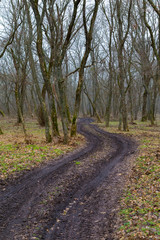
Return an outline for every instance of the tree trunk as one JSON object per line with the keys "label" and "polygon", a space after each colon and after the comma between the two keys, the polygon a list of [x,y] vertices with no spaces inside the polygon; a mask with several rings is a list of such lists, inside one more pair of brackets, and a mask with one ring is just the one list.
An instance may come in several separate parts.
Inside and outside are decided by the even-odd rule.
{"label": "tree trunk", "polygon": [[[128,131],[128,124],[127,113],[126,100],[126,96],[124,86],[124,82],[123,65],[123,57],[122,50],[120,47],[118,55],[119,69],[119,82],[120,98],[120,119],[121,119],[120,121],[122,120],[123,125],[123,129],[124,131]],[[119,127],[120,126],[122,124],[120,123]],[[120,129],[121,127],[118,128]]]}
{"label": "tree trunk", "polygon": [[20,124],[22,123],[21,113],[23,115],[21,111],[22,111],[19,98],[20,98],[19,95],[19,86],[17,82],[15,84],[15,97],[16,101],[17,113],[17,123]]}
{"label": "tree trunk", "polygon": [[[107,104],[105,114],[105,126],[108,127],[109,127],[110,118],[111,108],[112,93],[112,89],[110,86],[109,92]],[[110,85],[112,84],[111,82]]]}
{"label": "tree trunk", "polygon": [[60,63],[56,68],[57,78],[59,94],[59,103],[60,109],[58,110],[60,110],[62,125],[64,137],[64,142],[65,144],[68,143],[68,126],[69,122],[68,124],[67,110],[66,105],[67,107],[66,98],[66,91],[65,93],[66,88],[65,84],[65,79],[63,78],[62,71]]}
{"label": "tree trunk", "polygon": [[2,129],[1,128],[0,126],[0,135],[4,134],[3,133]]}
{"label": "tree trunk", "polygon": [[[40,104],[41,106],[45,121],[45,134],[46,140],[47,142],[51,142],[52,138],[51,137],[50,131],[49,120],[48,114],[45,102],[41,93],[41,92],[40,88],[36,71],[36,68],[35,63],[33,57],[32,50],[31,46],[29,48],[29,62],[31,69],[33,79],[36,89],[36,90]],[[29,45],[32,45],[31,44],[33,37],[33,33],[31,19],[27,2],[25,0],[25,4],[27,12],[27,17],[29,28]]]}
{"label": "tree trunk", "polygon": [[131,123],[135,122],[134,121],[133,110],[133,105],[132,94],[132,90],[130,86],[129,88],[129,93],[128,91],[129,96],[130,108],[130,113]]}
{"label": "tree trunk", "polygon": [[[114,26],[110,27],[110,34],[109,49],[109,92],[107,104],[106,108],[105,117],[105,123],[106,127],[109,127],[110,118],[111,108],[112,95],[113,77],[112,60],[112,48],[111,50],[112,44],[112,39],[113,27]],[[113,26],[113,21],[112,24]]]}
{"label": "tree trunk", "polygon": [[86,95],[92,107],[93,111],[93,113],[94,113],[96,117],[98,122],[101,123],[101,120],[99,115],[96,110],[95,102],[92,101],[87,91],[86,86],[85,87],[84,93],[86,94]]}
{"label": "tree trunk", "polygon": [[[118,66],[119,70],[118,75],[119,86],[120,96],[120,115],[122,115],[123,130],[126,131],[128,131],[128,124],[127,113],[126,100],[126,96],[124,82],[125,77],[124,72],[124,65],[123,54],[124,44],[126,40],[129,31],[130,25],[130,17],[132,4],[132,0],[130,0],[130,2],[129,6],[127,23],[128,25],[125,34],[123,32],[123,25],[122,19],[121,6],[122,2],[118,0],[117,1],[117,10],[118,28]],[[119,126],[121,125],[120,123]]]}
{"label": "tree trunk", "polygon": [[72,121],[71,132],[71,136],[77,135],[76,134],[77,129],[77,125],[76,123],[79,112],[81,99],[81,95],[84,78],[84,70],[88,57],[90,53],[91,49],[92,36],[98,10],[98,9],[100,2],[99,0],[95,1],[95,3],[92,18],[91,18],[89,30],[86,24],[86,11],[85,13],[86,7],[86,0],[84,0],[83,3],[83,22],[85,35],[86,41],[86,46],[85,50],[81,63],[79,73],[79,79],[77,88],[76,93],[74,111]]}
{"label": "tree trunk", "polygon": [[78,86],[76,92],[76,97],[75,101],[74,112],[72,120],[71,132],[71,136],[75,136],[77,131],[77,125],[76,123],[79,111],[80,106],[81,94],[83,84],[84,70],[83,68],[79,73],[79,77]]}
{"label": "tree trunk", "polygon": [[147,98],[148,94],[146,90],[144,90],[143,96],[143,100],[142,113],[142,117],[141,121],[143,122],[147,121],[148,116],[147,111]]}
{"label": "tree trunk", "polygon": [[105,123],[106,127],[109,127],[110,117],[111,109],[112,93],[112,88],[113,82],[112,84],[113,78],[112,67],[112,63],[111,48],[110,50],[110,56],[109,71],[109,91],[107,104],[106,108],[105,117]]}
{"label": "tree trunk", "polygon": [[158,91],[157,90],[157,86],[155,83],[154,87],[153,100],[153,116],[155,122],[156,116],[156,103]]}
{"label": "tree trunk", "polygon": [[[49,69],[47,69],[47,66],[44,53],[42,44],[43,40],[42,27],[42,20],[38,9],[38,5],[33,1],[31,1],[32,8],[35,16],[37,27],[37,41],[36,43],[37,51],[39,59],[40,67],[43,78],[48,94],[49,97],[51,101],[51,109],[52,127],[54,136],[58,136],[59,134],[58,123],[57,118],[57,114],[55,105],[55,101],[52,86],[51,81],[50,81],[52,65],[52,60],[49,65]],[[44,4],[43,8],[45,9],[46,5],[45,6],[46,2],[44,2]]]}
{"label": "tree trunk", "polygon": [[36,90],[38,97],[42,110],[45,121],[45,134],[46,140],[47,142],[51,142],[52,140],[50,132],[49,119],[47,110],[45,102],[42,96],[40,87],[38,81],[36,70],[35,63],[33,57],[32,52],[30,49],[29,57],[29,61],[31,69],[33,79],[36,89]]}
{"label": "tree trunk", "polygon": [[22,113],[20,101],[18,91],[18,87],[16,83],[15,93],[16,101],[18,112],[20,119],[21,124],[22,122],[22,126],[24,134],[25,142],[28,143],[28,137],[26,128],[24,118]]}

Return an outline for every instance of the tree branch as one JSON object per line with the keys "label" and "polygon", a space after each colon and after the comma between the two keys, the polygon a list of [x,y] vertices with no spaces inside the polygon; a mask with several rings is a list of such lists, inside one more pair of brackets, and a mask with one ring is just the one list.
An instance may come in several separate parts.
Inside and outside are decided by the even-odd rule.
{"label": "tree branch", "polygon": [[157,7],[153,2],[152,0],[147,0],[155,11],[156,11],[156,12],[160,17],[160,11]]}
{"label": "tree branch", "polygon": [[21,24],[22,22],[16,27],[15,27],[14,31],[9,38],[9,39],[6,44],[1,54],[0,53],[0,58],[2,58],[8,46],[11,45],[14,39],[15,34],[17,30]]}
{"label": "tree branch", "polygon": [[152,43],[152,47],[155,55],[159,63],[160,63],[160,57],[158,53],[156,48],[156,44],[154,38],[151,26],[148,24],[146,17],[146,2],[147,1],[143,0],[144,15],[144,20],[145,24],[148,29],[150,33]]}
{"label": "tree branch", "polygon": [[[64,77],[66,78],[75,73],[79,71],[80,69],[80,67],[76,69],[72,72],[71,72]],[[93,66],[93,62],[91,65],[88,65],[83,68],[88,68],[92,66]]]}

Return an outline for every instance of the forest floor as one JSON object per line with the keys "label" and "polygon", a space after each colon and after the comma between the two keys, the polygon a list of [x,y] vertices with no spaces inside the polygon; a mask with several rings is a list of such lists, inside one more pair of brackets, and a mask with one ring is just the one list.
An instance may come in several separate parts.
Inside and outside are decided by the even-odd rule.
{"label": "forest floor", "polygon": [[[14,126],[17,130],[13,133],[13,121],[9,122],[4,120],[3,125],[4,135],[0,136],[0,152],[1,156],[0,167],[1,176],[0,185],[0,240],[46,239],[77,240],[87,240],[154,239],[159,239],[160,213],[159,177],[160,157],[160,126],[151,127],[146,124],[137,123],[136,125],[130,125],[130,132],[123,134],[117,131],[117,122],[112,122],[111,127],[107,129],[108,133],[103,130],[105,124],[100,124],[100,128],[91,123],[91,119],[81,119],[79,123],[79,131],[84,137],[79,136],[71,141],[68,146],[63,145],[61,139],[57,139],[51,144],[46,144],[43,137],[44,129],[38,127],[36,122],[27,122],[27,128],[31,138],[30,144],[23,144],[24,140],[21,134],[20,126]],[[84,136],[87,140],[85,144]],[[139,146],[137,151],[137,142]],[[73,152],[69,152],[76,148]]]}
{"label": "forest floor", "polygon": [[136,148],[135,142],[130,138],[123,136],[106,132],[98,128],[96,125],[90,124],[91,119],[80,119],[78,129],[81,134],[85,136],[87,144],[71,153],[66,154],[58,159],[54,160],[35,168],[27,173],[11,182],[7,185],[2,181],[0,192],[0,240],[44,239],[78,240],[88,240],[117,239],[115,230],[117,218],[118,202],[123,191],[126,182],[130,174]]}
{"label": "forest floor", "polygon": [[[130,124],[130,131],[126,133],[123,133],[117,130],[118,122],[111,122],[111,124],[107,131],[120,134],[129,136],[135,139],[138,143],[138,155],[134,162],[130,177],[129,177],[127,185],[127,189],[125,190],[120,202],[119,208],[118,225],[119,230],[117,233],[117,238],[122,240],[135,239],[144,239],[148,240],[153,239],[160,239],[160,121],[156,122],[155,126],[150,126],[150,122],[143,122],[135,121],[135,124]],[[105,128],[104,124],[98,124],[103,128]]]}
{"label": "forest floor", "polygon": [[[0,180],[1,184],[7,181],[12,180],[16,178],[35,167],[39,166],[46,163],[52,159],[52,160],[67,153],[72,151],[78,147],[84,145],[85,141],[84,137],[82,135],[78,135],[74,138],[70,139],[68,145],[63,144],[62,137],[54,138],[53,143],[46,143],[45,138],[45,132],[44,127],[40,127],[36,119],[26,119],[26,125],[29,142],[27,145],[24,140],[24,136],[21,124],[16,124],[16,119],[12,118],[3,118],[0,122],[0,126],[1,126],[4,134],[0,135]],[[60,129],[61,132],[61,126]]]}

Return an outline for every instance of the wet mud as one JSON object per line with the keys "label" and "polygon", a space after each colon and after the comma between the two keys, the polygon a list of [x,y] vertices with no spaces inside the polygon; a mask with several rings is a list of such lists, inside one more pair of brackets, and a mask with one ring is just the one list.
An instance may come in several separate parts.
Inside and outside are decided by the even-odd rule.
{"label": "wet mud", "polygon": [[108,133],[102,130],[95,125],[91,124],[92,119],[80,119],[78,125],[78,130],[86,139],[86,144],[84,147],[66,155],[56,160],[50,161],[49,164],[33,170],[11,183],[0,189],[0,240],[21,240],[25,239],[30,240],[34,239],[55,240],[107,240],[116,239],[116,224],[119,201],[130,173],[132,165],[133,157],[136,151],[136,145],[134,141],[121,135]]}

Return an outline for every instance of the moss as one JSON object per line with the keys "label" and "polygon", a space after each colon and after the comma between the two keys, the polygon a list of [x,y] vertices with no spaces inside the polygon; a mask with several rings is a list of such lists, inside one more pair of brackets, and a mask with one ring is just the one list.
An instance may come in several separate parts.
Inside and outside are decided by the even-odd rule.
{"label": "moss", "polygon": [[4,118],[5,115],[3,111],[1,110],[0,109],[0,113]]}
{"label": "moss", "polygon": [[3,133],[2,129],[0,127],[0,135],[4,134]]}
{"label": "moss", "polygon": [[77,130],[77,126],[76,122],[77,118],[75,114],[72,119],[71,133],[71,137],[76,136]]}

